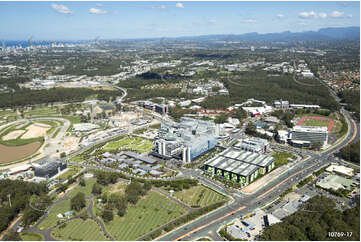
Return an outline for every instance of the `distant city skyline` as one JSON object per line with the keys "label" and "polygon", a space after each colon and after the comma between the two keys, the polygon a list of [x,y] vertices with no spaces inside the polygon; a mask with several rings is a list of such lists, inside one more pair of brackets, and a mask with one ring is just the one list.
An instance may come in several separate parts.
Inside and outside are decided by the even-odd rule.
{"label": "distant city skyline", "polygon": [[58,2],[0,2],[0,15],[2,19],[0,23],[0,39],[11,40],[24,40],[32,36],[34,40],[85,40],[97,38],[104,39],[120,39],[191,36],[219,34],[240,34],[252,32],[265,33],[270,33],[287,31],[298,32],[313,30],[317,30],[321,28],[332,27],[360,26],[360,2],[186,2],[171,2],[167,1],[145,2]]}

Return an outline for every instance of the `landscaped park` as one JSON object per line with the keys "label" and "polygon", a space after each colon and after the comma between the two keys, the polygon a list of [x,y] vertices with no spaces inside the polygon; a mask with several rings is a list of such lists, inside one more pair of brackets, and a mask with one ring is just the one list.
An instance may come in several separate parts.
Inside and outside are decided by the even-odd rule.
{"label": "landscaped park", "polygon": [[[198,185],[195,180],[161,181],[131,180],[124,179],[119,173],[113,173],[97,171],[93,171],[77,178],[76,182],[58,195],[49,207],[47,212],[31,227],[23,231],[22,236],[31,240],[53,239],[60,240],[87,240],[91,241],[120,240],[127,241],[147,238],[154,235],[159,236],[175,226],[184,223],[188,220],[194,218],[219,206],[228,198],[202,185]],[[80,205],[83,197],[85,201]],[[175,193],[170,191],[174,189]],[[94,177],[90,174],[94,173]]]}

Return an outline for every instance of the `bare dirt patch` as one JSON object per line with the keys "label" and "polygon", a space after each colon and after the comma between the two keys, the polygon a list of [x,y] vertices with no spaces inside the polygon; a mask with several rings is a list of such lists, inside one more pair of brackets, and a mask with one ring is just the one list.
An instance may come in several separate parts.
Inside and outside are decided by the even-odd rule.
{"label": "bare dirt patch", "polygon": [[66,137],[64,138],[63,147],[65,152],[66,152],[78,149],[78,143],[79,145],[80,138],[74,137]]}
{"label": "bare dirt patch", "polygon": [[25,132],[25,130],[16,130],[14,131],[13,131],[9,133],[2,137],[2,140],[6,141],[9,140],[15,139],[17,138]]}
{"label": "bare dirt patch", "polygon": [[5,163],[22,159],[33,154],[34,153],[40,148],[41,144],[40,142],[34,142],[32,143],[20,146],[7,146],[0,144],[0,163]]}
{"label": "bare dirt patch", "polygon": [[52,127],[50,125],[39,123],[34,123],[26,128],[27,130],[27,131],[23,136],[22,134],[21,139],[27,139],[40,137],[45,136],[46,132]]}

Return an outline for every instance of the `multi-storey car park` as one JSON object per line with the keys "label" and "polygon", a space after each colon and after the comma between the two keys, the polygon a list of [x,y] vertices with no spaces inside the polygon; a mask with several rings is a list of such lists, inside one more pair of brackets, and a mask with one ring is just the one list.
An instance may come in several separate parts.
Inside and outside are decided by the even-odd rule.
{"label": "multi-storey car park", "polygon": [[291,132],[291,143],[296,146],[304,146],[308,147],[314,144],[319,143],[323,146],[327,144],[328,138],[328,131],[327,127],[323,127],[303,126],[295,126]]}
{"label": "multi-storey car park", "polygon": [[270,172],[274,167],[274,158],[270,156],[264,155],[243,150],[239,150],[234,148],[229,148],[224,151],[212,159],[205,162],[204,166],[204,170],[211,174],[217,175],[241,184],[242,186],[247,185],[252,182],[260,175]]}

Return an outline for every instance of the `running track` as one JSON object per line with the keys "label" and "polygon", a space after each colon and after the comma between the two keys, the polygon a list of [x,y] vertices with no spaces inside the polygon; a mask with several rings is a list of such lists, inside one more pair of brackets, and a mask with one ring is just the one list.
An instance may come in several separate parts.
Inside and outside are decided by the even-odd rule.
{"label": "running track", "polygon": [[330,132],[331,131],[334,124],[334,120],[330,120],[326,118],[320,117],[315,117],[309,116],[305,117],[306,116],[302,117],[300,121],[296,124],[300,126],[304,123],[305,120],[310,119],[316,120],[329,121],[328,131]]}

